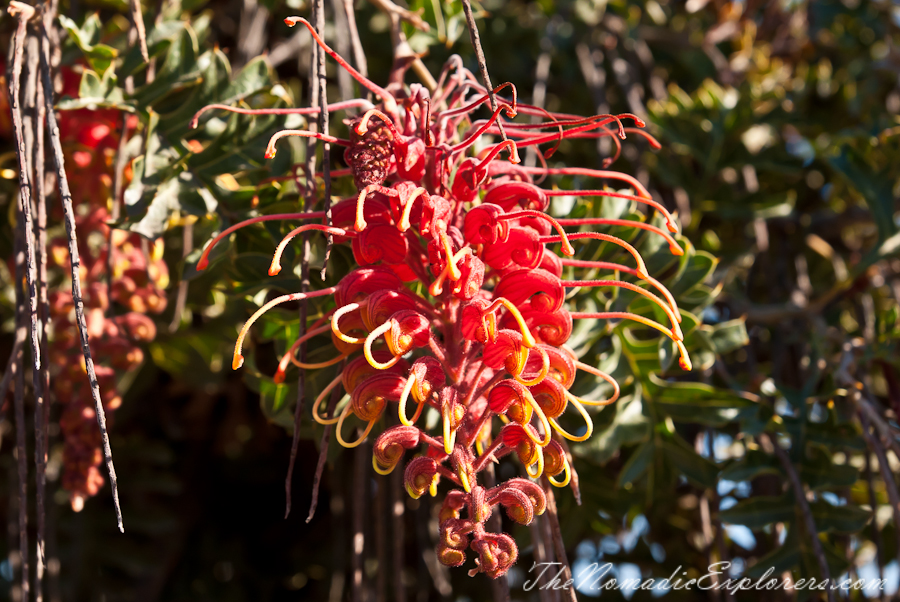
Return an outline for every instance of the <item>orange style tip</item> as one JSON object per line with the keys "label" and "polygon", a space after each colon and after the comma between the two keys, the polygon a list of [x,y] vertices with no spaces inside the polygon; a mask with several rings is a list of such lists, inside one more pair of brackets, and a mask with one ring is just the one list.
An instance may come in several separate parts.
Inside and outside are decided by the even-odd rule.
{"label": "orange style tip", "polygon": [[641,119],[635,117],[634,122],[637,127],[642,128],[646,127],[646,123]]}
{"label": "orange style tip", "polygon": [[289,17],[284,19],[285,24],[290,27],[294,27],[300,20],[300,18],[298,17]]}
{"label": "orange style tip", "polygon": [[639,270],[635,270],[638,277],[643,279],[647,279],[650,277],[648,273],[646,271],[637,269]]}
{"label": "orange style tip", "polygon": [[678,233],[678,228],[676,224],[672,221],[667,221],[667,229],[672,233]]}
{"label": "orange style tip", "polygon": [[279,369],[273,376],[273,382],[276,384],[281,384],[284,382],[285,376],[285,372]]}
{"label": "orange style tip", "polygon": [[680,256],[684,255],[684,251],[681,247],[677,246],[670,246],[670,251],[673,255],[678,256]]}
{"label": "orange style tip", "polygon": [[274,265],[269,268],[268,273],[269,276],[275,276],[279,274],[281,270],[282,269],[280,265]]}
{"label": "orange style tip", "polygon": [[207,268],[209,263],[208,259],[204,258],[202,258],[198,263],[196,267],[197,271],[202,271],[206,269]]}
{"label": "orange style tip", "polygon": [[198,125],[198,121],[200,121],[196,118],[193,118],[188,126],[192,129],[196,129]]}
{"label": "orange style tip", "polygon": [[358,232],[361,232],[366,229],[367,225],[367,222],[363,221],[359,222],[354,223],[354,230]]}
{"label": "orange style tip", "polygon": [[678,361],[680,367],[685,371],[692,371],[692,365],[689,358],[684,357],[680,357]]}
{"label": "orange style tip", "polygon": [[570,244],[566,244],[562,246],[562,251],[564,255],[569,256],[569,257],[574,256],[575,252],[575,249]]}
{"label": "orange style tip", "polygon": [[244,357],[239,354],[235,354],[233,360],[232,366],[233,370],[238,370],[242,366],[244,361]]}
{"label": "orange style tip", "polygon": [[362,122],[360,122],[354,130],[356,134],[361,136],[366,134],[368,130],[368,128],[366,127],[362,127]]}
{"label": "orange style tip", "polygon": [[265,159],[273,159],[276,153],[274,149],[272,150],[267,150],[264,156]]}

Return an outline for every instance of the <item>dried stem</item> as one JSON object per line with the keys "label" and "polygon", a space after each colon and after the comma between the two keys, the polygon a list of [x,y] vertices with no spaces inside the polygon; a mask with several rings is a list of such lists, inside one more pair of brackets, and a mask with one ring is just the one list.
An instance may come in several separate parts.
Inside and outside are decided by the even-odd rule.
{"label": "dried stem", "polygon": [[[813,552],[816,558],[822,578],[830,584],[831,576],[824,550],[818,536],[818,532],[805,492],[802,482],[786,451],[780,447],[778,443],[770,433],[764,433],[772,446],[774,452],[788,477],[796,502],[799,507],[812,547]],[[835,598],[829,584],[827,588],[827,598],[829,602],[833,602]]]}
{"label": "dried stem", "polygon": [[[110,217],[113,222],[120,218],[122,194],[124,187],[124,171],[127,164],[126,148],[128,140],[127,133],[128,113],[123,113],[121,120],[121,132],[116,154],[116,159],[113,178],[113,195],[111,200]],[[107,236],[107,251],[106,278],[108,306],[107,313],[111,316],[112,306],[115,258],[115,248],[113,238],[115,229],[110,226]]]}
{"label": "dried stem", "polygon": [[[495,602],[508,602],[510,598],[510,594],[508,578],[506,574],[491,580],[491,586],[493,597]],[[496,486],[496,476],[494,468],[494,464],[489,462],[483,472],[485,488],[490,489]],[[502,532],[502,518],[500,512],[494,512],[487,521],[487,529],[492,532],[497,533]]]}
{"label": "dried stem", "polygon": [[[869,420],[865,413],[858,411],[857,414],[861,422],[863,434],[869,445],[877,457],[880,471],[885,484],[885,487],[892,510],[895,528],[897,536],[897,540],[900,541],[900,495],[888,461],[887,454],[875,435],[870,432],[871,425]],[[897,555],[900,559],[900,547],[898,547]]]}
{"label": "dried stem", "polygon": [[[554,491],[545,475],[541,481],[547,500],[547,507],[546,514],[550,527],[554,547],[557,560],[562,566],[564,578],[562,582],[568,582],[572,577],[571,567],[567,559],[565,548],[561,533]],[[574,586],[566,588],[564,596],[568,597],[571,602],[577,602]]]}
{"label": "dried stem", "polygon": [[[479,66],[481,76],[490,98],[490,105],[493,112],[497,111],[498,105],[488,71],[485,56],[481,45],[479,32],[473,14],[470,0],[462,0],[464,10],[472,44],[475,50]],[[503,142],[507,142],[507,137],[501,120],[496,122]]]}
{"label": "dried stem", "polygon": [[403,487],[403,472],[396,468],[391,475],[390,484],[393,551],[392,555],[394,590],[396,602],[405,602],[406,598],[405,586],[403,580],[403,569],[405,564],[404,551],[404,517],[405,507],[402,495]]}
{"label": "dried stem", "polygon": [[119,531],[124,533],[124,527],[118,493],[118,486],[106,424],[105,412],[100,395],[99,386],[89,344],[79,270],[80,262],[74,213],[71,194],[66,173],[59,128],[53,104],[53,99],[50,69],[50,43],[46,22],[42,28],[41,51],[41,68],[45,93],[45,99],[48,127],[60,194],[64,212],[71,268],[72,292],[84,360],[89,381],[102,442],[103,453],[109,475]]}
{"label": "dried stem", "polygon": [[[883,545],[881,539],[881,534],[878,527],[877,520],[872,520],[870,525],[871,529],[871,538],[875,545],[876,551],[876,555],[875,560],[879,579],[883,579],[884,554]],[[874,513],[879,506],[878,498],[874,487],[870,453],[864,454],[864,476],[866,481],[871,508]]]}
{"label": "dried stem", "polygon": [[[173,333],[177,331],[181,323],[186,304],[188,292],[189,282],[182,276],[181,280],[179,283],[172,320],[168,328],[169,332]],[[184,262],[193,250],[194,246],[193,229],[193,221],[186,221],[183,226],[182,239],[182,258]]]}
{"label": "dried stem", "polygon": [[[28,291],[28,311],[30,315],[31,348],[33,362],[32,371],[35,402],[35,455],[38,504],[37,515],[43,516],[43,470],[44,444],[40,417],[44,412],[43,376],[41,370],[41,347],[39,338],[37,270],[35,256],[35,236],[32,209],[32,188],[29,159],[26,143],[20,95],[24,48],[28,20],[35,14],[30,6],[14,2],[9,7],[10,14],[17,17],[18,22],[13,41],[12,70],[7,84],[13,124],[13,131],[19,167],[19,202],[17,228],[22,234],[15,240],[19,245],[16,255],[16,313],[24,323],[24,297],[20,289],[22,282],[22,266],[19,257],[24,241],[24,268]],[[23,600],[29,600],[28,565],[29,549],[27,541],[27,486],[26,443],[24,407],[24,361],[18,362],[15,386],[15,413],[20,501],[19,515],[20,547],[22,558],[22,576]],[[32,73],[36,72],[37,62],[32,45],[29,55],[29,68]],[[43,573],[42,568],[37,568],[38,600],[42,599],[40,583]],[[42,561],[39,541],[37,561],[40,566]],[[44,534],[41,526],[40,538]]]}
{"label": "dried stem", "polygon": [[[321,480],[328,454],[328,450],[332,425],[327,423],[324,428],[320,442],[317,465],[313,483],[311,504],[306,522],[309,523],[314,516],[318,502],[318,497]],[[335,412],[335,408],[340,397],[340,387],[335,387],[332,391],[326,415],[328,417],[333,417]],[[346,362],[343,362],[339,367],[338,374],[342,373]]]}
{"label": "dried stem", "polygon": [[131,15],[135,28],[139,42],[142,59],[146,63],[150,61],[145,26],[142,11],[141,0],[130,0],[130,7]]}
{"label": "dried stem", "polygon": [[[546,563],[550,562],[547,556],[543,534],[542,524],[543,518],[539,516],[535,516],[532,522],[529,526],[532,542],[534,561],[536,567],[550,566]],[[553,602],[553,594],[544,587],[546,583],[546,579],[544,575],[544,571],[539,571],[537,588],[539,596],[540,602]]]}
{"label": "dried stem", "polygon": [[[22,345],[11,367],[14,385],[14,417],[16,433],[16,451],[18,483],[18,539],[21,567],[21,576],[22,600],[29,600],[29,555],[27,518],[28,494],[27,456],[24,407],[24,355]],[[16,226],[15,246],[15,291],[16,303],[15,318],[17,333],[17,338],[21,337],[23,344],[27,334],[26,302],[22,285],[25,275],[25,240],[24,225],[21,220]]]}
{"label": "dried stem", "polygon": [[[40,77],[36,77],[35,87],[33,160],[34,202],[37,215],[34,235],[36,239],[37,279],[40,331],[40,358],[48,358],[49,310],[47,275],[47,223],[45,177],[44,121],[46,116],[44,101],[43,84]],[[38,374],[42,395],[36,397],[34,419],[35,441],[37,525],[35,591],[35,602],[43,602],[43,581],[46,564],[46,518],[45,505],[47,451],[49,447],[48,438],[49,406],[49,370],[46,362],[42,360]],[[28,62],[33,65],[36,74],[39,61],[37,50],[39,42],[35,39],[33,59]]]}
{"label": "dried stem", "polygon": [[367,444],[363,443],[354,450],[352,529],[351,589],[353,602],[364,602],[366,595],[364,584],[365,519],[367,510],[369,506],[366,470],[370,451]]}
{"label": "dried stem", "polygon": [[[551,57],[549,51],[545,50],[539,55],[535,69],[535,83],[532,95],[532,105],[539,108],[543,108],[545,103],[547,86],[551,63]],[[537,151],[535,147],[529,147],[525,159],[525,165],[529,167],[535,167],[537,159]],[[531,123],[539,123],[541,119],[537,114],[531,116]]]}
{"label": "dried stem", "polygon": [[[327,136],[329,132],[329,117],[327,95],[326,64],[326,53],[320,46],[316,44],[317,68],[312,71],[311,77],[318,76],[318,104],[320,108],[318,123],[320,133]],[[330,152],[331,146],[329,142],[322,141],[323,154],[324,208],[326,215],[326,225],[332,227],[331,197]],[[324,38],[324,30],[325,20],[323,0],[314,0],[315,25],[320,37]],[[326,277],[327,266],[333,244],[333,235],[328,232],[326,246],[320,278],[324,281]],[[314,174],[316,170],[311,170],[309,174]]]}

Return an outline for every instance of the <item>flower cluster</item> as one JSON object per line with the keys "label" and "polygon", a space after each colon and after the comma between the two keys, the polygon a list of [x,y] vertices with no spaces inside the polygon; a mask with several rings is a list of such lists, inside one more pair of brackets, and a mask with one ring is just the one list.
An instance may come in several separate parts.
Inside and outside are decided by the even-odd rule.
{"label": "flower cluster", "polygon": [[[156,323],[146,314],[162,312],[166,305],[165,288],[168,282],[167,267],[161,256],[163,248],[160,241],[144,250],[139,236],[115,229],[110,239],[108,201],[112,196],[112,173],[118,139],[116,131],[121,120],[118,110],[81,110],[62,112],[60,118],[61,139],[67,156],[67,171],[75,204],[82,280],[88,283],[83,290],[87,326],[103,403],[109,420],[112,411],[121,405],[116,375],[133,370],[144,360],[141,345],[156,337]],[[73,509],[80,510],[86,498],[96,495],[105,481],[99,469],[103,461],[101,439],[76,327],[74,305],[70,287],[62,283],[50,291],[50,319],[54,349],[50,359],[55,368],[52,375],[56,400],[61,403],[60,428],[64,441],[62,485],[69,493]],[[49,241],[48,264],[62,274],[69,271],[67,240],[61,238]],[[64,69],[64,94],[77,95],[79,75]],[[113,253],[111,288],[106,283],[109,251]],[[111,302],[128,310],[114,317],[110,311]],[[136,116],[128,126],[133,130],[137,121]]]}
{"label": "flower cluster", "polygon": [[[381,101],[375,107],[360,99],[329,106],[331,111],[358,107],[362,112],[348,120],[350,136],[342,139],[302,130],[283,130],[272,136],[265,157],[275,156],[277,140],[287,136],[312,137],[345,147],[344,158],[349,167],[332,175],[351,176],[359,193],[332,206],[329,223],[324,212],[257,216],[226,229],[205,248],[197,268],[206,268],[213,245],[239,228],[267,220],[310,220],[294,229],[278,244],[268,274],[278,274],[283,250],[299,233],[319,231],[350,247],[358,266],[329,289],[283,295],[266,302],[248,321],[238,336],[233,363],[235,370],[243,364],[242,347],[250,326],[267,310],[286,301],[330,297],[334,307],[305,330],[282,359],[274,379],[282,381],[289,364],[312,370],[345,361],[344,367],[313,403],[312,416],[320,424],[335,424],[337,440],[346,447],[358,446],[382,420],[389,425],[374,440],[373,468],[385,475],[400,465],[407,451],[421,452],[405,466],[405,485],[410,496],[436,495],[441,481],[451,484],[440,510],[439,559],[448,566],[463,565],[468,549],[475,555],[475,569],[495,578],[506,573],[519,553],[510,535],[486,531],[485,522],[499,505],[515,523],[527,524],[547,506],[543,487],[527,478],[514,478],[492,488],[483,487],[479,474],[490,463],[508,454],[517,457],[531,480],[545,476],[554,486],[567,486],[572,470],[562,442],[588,440],[593,425],[586,407],[612,404],[620,392],[614,378],[580,361],[566,345],[576,320],[632,320],[670,337],[679,350],[681,367],[690,370],[676,303],[669,291],[649,274],[638,250],[621,238],[585,227],[611,226],[640,228],[665,239],[672,253],[682,255],[674,219],[635,178],[613,171],[575,168],[524,167],[518,159],[522,148],[558,144],[561,139],[609,136],[618,142],[645,125],[634,115],[582,117],[552,113],[517,102],[514,88],[509,83],[490,91],[482,87],[456,56],[447,64],[433,93],[418,85],[392,93],[367,80],[324,44],[305,20],[293,17],[285,22],[307,26],[319,45]],[[620,197],[651,207],[665,218],[666,230],[642,221],[607,219],[555,219],[547,213],[552,196]],[[627,311],[575,312],[566,307],[567,288],[618,287],[645,297],[662,310],[666,324]],[[632,191],[620,192],[604,188],[575,191],[548,190],[537,185],[534,176],[573,175],[624,182]],[[596,238],[622,250],[628,264],[573,259],[576,242]],[[338,355],[327,363],[305,364],[295,354],[304,340],[329,334]],[[580,370],[609,382],[613,393],[606,400],[583,400],[570,391]],[[606,280],[565,280],[565,267],[609,270]],[[350,395],[330,418],[320,414],[322,403],[337,386]],[[217,108],[252,114],[283,113],[316,114],[318,109],[248,109],[217,106],[203,109]],[[565,412],[577,412],[586,426],[576,434],[563,429],[559,419]],[[471,114],[509,87],[488,119],[472,121]],[[481,138],[508,135],[473,156],[468,153]],[[362,434],[349,442],[344,433],[350,421],[362,424]],[[544,118],[539,124],[523,124],[510,121],[518,113]],[[426,409],[440,416],[434,433],[424,427]],[[625,128],[623,119],[631,120],[638,128]]]}

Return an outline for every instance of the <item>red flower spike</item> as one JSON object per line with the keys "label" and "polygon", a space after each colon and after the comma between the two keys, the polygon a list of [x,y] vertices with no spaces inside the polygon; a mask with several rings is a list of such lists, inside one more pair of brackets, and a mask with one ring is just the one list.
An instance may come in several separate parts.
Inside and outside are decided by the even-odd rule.
{"label": "red flower spike", "polygon": [[[313,34],[318,44],[382,101],[374,106],[361,99],[344,102],[343,108],[360,107],[364,114],[348,118],[348,139],[326,138],[347,147],[343,155],[349,168],[331,174],[353,175],[358,194],[334,205],[329,225],[321,213],[260,216],[222,232],[221,239],[242,225],[282,218],[304,220],[277,247],[271,273],[279,272],[281,253],[297,233],[318,229],[332,236],[335,244],[351,246],[357,266],[332,289],[281,297],[260,308],[240,334],[235,357],[251,323],[267,308],[284,301],[334,294],[334,305],[309,326],[282,359],[275,377],[281,379],[290,362],[302,366],[293,353],[305,340],[330,332],[338,354],[330,363],[350,357],[345,369],[322,390],[312,407],[316,422],[337,425],[336,437],[343,446],[354,447],[365,439],[393,400],[402,426],[388,427],[374,442],[373,469],[386,474],[401,463],[405,450],[424,444],[424,454],[408,463],[403,480],[412,498],[435,492],[441,476],[457,484],[441,506],[441,539],[436,550],[442,563],[456,567],[465,561],[467,547],[476,553],[476,572],[498,577],[506,572],[518,555],[515,543],[506,535],[487,532],[484,523],[499,503],[513,520],[526,524],[547,507],[542,488],[527,479],[511,479],[485,492],[478,475],[489,464],[515,452],[533,479],[546,473],[554,486],[566,486],[574,472],[561,445],[550,437],[587,440],[594,426],[583,406],[612,404],[621,392],[613,377],[576,360],[564,346],[572,333],[574,319],[628,319],[655,329],[676,342],[684,368],[690,367],[679,324],[681,316],[671,292],[650,276],[638,250],[625,240],[590,228],[634,227],[665,238],[673,255],[684,253],[674,236],[648,222],[595,218],[554,220],[547,212],[550,197],[563,195],[625,198],[648,206],[663,214],[669,232],[678,232],[673,216],[633,177],[610,170],[516,166],[520,148],[559,144],[562,139],[613,136],[619,153],[619,137],[637,131],[620,123],[631,115],[578,116],[552,113],[533,107],[502,98],[488,120],[472,120],[470,115],[491,97],[459,60],[450,60],[432,94],[421,86],[395,83],[386,91],[361,76]],[[573,312],[566,304],[566,287],[595,286],[625,288],[652,301],[666,313],[670,327],[629,312]],[[578,191],[546,190],[535,185],[534,178],[559,175],[598,178],[633,188],[629,191],[595,190]],[[585,238],[607,242],[632,264],[560,258],[556,252],[572,257]],[[608,400],[582,400],[569,392],[579,369],[613,385]],[[475,157],[470,150],[483,134],[497,135],[502,112],[511,119],[517,111],[539,118],[532,124],[502,121],[510,139],[489,145]],[[324,399],[341,384],[352,398],[337,417],[326,419],[318,415]],[[572,405],[588,426],[579,437],[565,432],[556,420]],[[138,256],[115,286],[139,290],[147,272]],[[107,326],[97,321],[123,358],[133,356],[118,324]],[[349,444],[342,437],[342,424],[359,419],[366,423],[362,436]],[[440,426],[430,432],[420,419],[427,406],[440,411]],[[87,291],[86,303],[102,312],[105,290]],[[285,131],[273,136],[270,151],[282,136],[321,137],[305,131]],[[318,109],[277,109],[268,114],[319,114]],[[616,271],[586,281],[578,269]],[[264,179],[257,188],[300,176],[296,174]],[[148,305],[160,302],[143,293],[131,297]],[[578,275],[561,281],[565,266]],[[645,281],[626,283],[619,274]],[[402,356],[416,354],[411,366]],[[497,415],[509,423],[499,429]],[[90,219],[102,226],[103,214]],[[475,100],[464,98],[474,89]]]}

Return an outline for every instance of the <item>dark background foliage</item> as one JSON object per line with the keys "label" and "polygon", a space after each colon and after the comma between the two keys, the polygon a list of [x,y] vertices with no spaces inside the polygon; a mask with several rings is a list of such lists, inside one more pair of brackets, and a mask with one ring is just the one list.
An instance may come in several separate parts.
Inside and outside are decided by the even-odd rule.
{"label": "dark background foliage", "polygon": [[[630,111],[645,116],[664,149],[655,152],[639,141],[626,143],[614,168],[634,174],[679,215],[693,250],[678,265],[659,263],[680,303],[697,317],[688,338],[696,370],[685,376],[672,369],[670,348],[598,327],[575,335],[590,362],[608,367],[625,386],[622,400],[596,417],[597,431],[589,442],[573,446],[584,502],[578,507],[568,489],[557,493],[563,532],[576,573],[591,562],[612,562],[619,577],[667,577],[679,569],[698,577],[717,559],[734,562],[734,575],[819,575],[810,537],[819,538],[833,577],[886,577],[892,593],[900,580],[897,501],[890,499],[900,459],[892,455],[900,412],[897,348],[900,261],[897,210],[900,7],[891,2],[690,0],[482,2],[479,25],[493,80],[514,82],[524,100],[544,91],[549,110],[583,114]],[[71,1],[61,12],[72,20],[64,59],[98,73],[82,80],[82,99],[61,106],[129,106],[158,147],[137,159],[125,227],[165,239],[169,269],[189,280],[186,310],[174,334],[162,327],[138,373],[127,376],[112,432],[127,533],[118,535],[107,489],[74,514],[63,491],[50,503],[49,592],[51,600],[337,600],[350,598],[353,562],[360,562],[366,590],[396,598],[390,575],[378,562],[400,549],[408,600],[490,600],[486,579],[436,568],[431,549],[434,529],[429,500],[409,501],[392,478],[372,478],[367,452],[330,449],[317,516],[305,523],[320,434],[305,419],[294,481],[294,512],[283,520],[283,489],[296,389],[270,381],[276,356],[297,334],[294,311],[268,316],[243,372],[230,372],[228,360],[235,331],[268,288],[296,289],[294,275],[274,283],[264,275],[277,226],[241,236],[203,276],[196,273],[197,250],[183,260],[182,229],[191,222],[198,248],[214,232],[248,212],[255,197],[267,211],[296,206],[296,192],[254,187],[266,175],[262,152],[276,119],[224,119],[225,130],[188,133],[187,120],[204,103],[246,97],[257,106],[305,105],[310,37],[282,26],[283,17],[310,11],[303,2],[169,2],[144,6],[158,78],[130,94],[118,92],[128,74],[142,80],[135,48],[127,44],[126,4]],[[460,2],[414,1],[430,32],[403,25],[412,46],[435,75],[454,52],[475,69]],[[385,83],[391,64],[390,20],[375,7],[357,1],[357,20],[372,80]],[[612,149],[606,141],[565,141],[553,161],[598,168]],[[774,445],[783,447],[804,486],[818,534],[809,534]],[[10,256],[15,182],[4,174],[0,184],[0,252]],[[515,533],[523,554],[510,579],[513,600],[543,600],[521,589],[531,563],[528,529]],[[16,490],[12,438],[3,440],[0,492]],[[328,40],[345,53],[345,27],[327,2]],[[367,545],[363,558],[352,559],[353,520],[362,516]],[[338,98],[347,84],[329,63],[329,98]],[[579,203],[576,212],[613,215],[629,209]],[[7,286],[0,307],[5,325],[11,326],[13,306]],[[582,303],[630,305],[635,299],[593,296]],[[192,153],[183,142],[193,135],[216,152]],[[285,174],[292,160],[285,151],[266,169]],[[402,540],[391,517],[395,503],[404,506]],[[1,586],[12,595],[11,566],[0,566]],[[686,600],[706,596],[695,591],[665,593],[665,599]],[[330,270],[339,274],[352,259],[338,254]],[[140,163],[155,165],[156,179],[141,178]],[[324,373],[311,379],[312,394],[332,378]],[[93,34],[84,25],[95,11],[102,26]],[[224,186],[222,174],[239,174],[240,187]],[[51,467],[61,464],[59,445],[51,449]],[[253,59],[266,49],[274,68]],[[119,50],[112,71],[105,46]],[[891,464],[880,468],[876,458],[886,450]],[[4,331],[0,344],[5,358],[11,336]],[[502,465],[500,478],[514,476],[513,465]],[[15,167],[12,154],[0,157],[4,168]],[[746,591],[734,599],[756,600],[760,594]],[[2,494],[10,521],[13,499]],[[633,592],[632,599],[652,599],[649,592]],[[597,383],[579,383],[586,395]]]}

